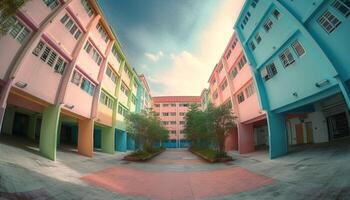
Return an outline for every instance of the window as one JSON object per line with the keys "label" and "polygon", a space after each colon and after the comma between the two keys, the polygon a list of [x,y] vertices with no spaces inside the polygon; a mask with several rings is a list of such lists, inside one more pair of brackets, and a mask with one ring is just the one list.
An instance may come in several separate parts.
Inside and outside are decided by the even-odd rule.
{"label": "window", "polygon": [[102,57],[98,52],[91,44],[89,41],[87,41],[84,47],[84,49],[90,56],[99,67],[102,63]]}
{"label": "window", "polygon": [[9,30],[9,34],[21,44],[26,40],[30,32],[29,29],[24,26],[25,25],[16,19],[17,18],[12,17],[8,20],[12,22],[7,22],[10,24],[12,24],[11,28]]}
{"label": "window", "polygon": [[237,68],[236,67],[234,68],[233,69],[230,74],[230,79],[232,80],[237,76],[238,72]]}
{"label": "window", "polygon": [[236,47],[237,43],[237,37],[232,43],[231,48],[234,49]]}
{"label": "window", "polygon": [[328,11],[326,11],[319,19],[318,21],[319,23],[326,32],[329,33],[333,32],[341,23],[341,21],[330,12]]}
{"label": "window", "polygon": [[127,87],[124,83],[122,84],[121,85],[120,91],[121,90],[127,97],[128,95],[128,91]]}
{"label": "window", "polygon": [[82,81],[80,87],[83,90],[92,96],[94,95],[95,87],[92,83],[85,78],[83,76]]}
{"label": "window", "polygon": [[118,113],[123,116],[126,117],[127,113],[128,115],[128,110],[121,104],[119,104],[118,109]]}
{"label": "window", "polygon": [[213,99],[217,99],[218,97],[218,93],[216,91],[213,95]]}
{"label": "window", "polygon": [[266,32],[270,32],[269,31],[272,27],[273,26],[273,22],[268,18],[264,24],[264,28]]}
{"label": "window", "polygon": [[106,70],[106,74],[115,84],[117,80],[117,76],[115,72],[113,71],[111,66],[109,65]]}
{"label": "window", "polygon": [[155,107],[160,107],[160,104],[155,104]]}
{"label": "window", "polygon": [[88,79],[82,76],[79,72],[75,70],[72,77],[71,82],[78,86],[81,86],[79,87],[90,95],[93,96],[95,91],[95,85],[91,83]]}
{"label": "window", "polygon": [[253,95],[255,91],[254,85],[252,84],[250,84],[245,90],[246,96],[247,98]]}
{"label": "window", "polygon": [[258,45],[261,41],[262,40],[260,35],[258,34],[260,33],[256,33],[255,38]]}
{"label": "window", "polygon": [[260,0],[253,0],[251,4],[252,7],[255,8],[257,4],[259,1]]}
{"label": "window", "polygon": [[333,7],[335,8],[346,17],[349,16],[350,12],[350,0],[335,0],[332,4]]}
{"label": "window", "polygon": [[289,49],[287,49],[280,55],[280,59],[284,67],[288,67],[290,65],[295,62],[295,60]]}
{"label": "window", "polygon": [[266,66],[266,67],[262,69],[261,74],[264,80],[266,81],[270,79],[278,73],[277,70],[277,69],[274,63],[272,63]]}
{"label": "window", "polygon": [[103,27],[99,22],[96,26],[97,31],[99,32],[102,38],[105,42],[106,44],[109,40],[109,38],[107,34],[107,33]]}
{"label": "window", "polygon": [[226,55],[226,59],[230,59],[229,58],[231,54],[231,50],[230,49]]}
{"label": "window", "polygon": [[162,115],[165,116],[169,116],[169,113],[167,112],[163,112]]}
{"label": "window", "polygon": [[185,116],[185,112],[180,112],[179,115],[181,116]]}
{"label": "window", "polygon": [[172,134],[176,134],[176,130],[171,130],[170,133]]}
{"label": "window", "polygon": [[40,57],[40,59],[51,67],[53,67],[55,72],[61,74],[63,74],[67,64],[67,62],[54,51],[42,41],[39,41],[39,42],[32,52],[34,56]]}
{"label": "window", "polygon": [[176,112],[172,112],[171,111],[170,116],[176,116]]}
{"label": "window", "polygon": [[253,41],[251,41],[250,44],[251,50],[254,51],[256,47]]}
{"label": "window", "polygon": [[112,53],[115,57],[120,64],[121,62],[121,56],[119,54],[117,49],[118,49],[117,45],[114,43],[112,50]]}
{"label": "window", "polygon": [[180,134],[185,134],[185,131],[184,130],[180,130]]}
{"label": "window", "polygon": [[272,13],[275,18],[278,19],[279,19],[281,15],[279,11],[276,9],[274,9]]}
{"label": "window", "polygon": [[181,125],[185,125],[185,121],[180,121],[179,124]]}
{"label": "window", "polygon": [[76,71],[74,71],[71,82],[78,86],[79,86],[81,81],[82,75]]}
{"label": "window", "polygon": [[221,85],[221,89],[223,92],[226,88],[228,84],[226,79],[223,84]]}
{"label": "window", "polygon": [[299,41],[297,40],[293,42],[292,45],[293,48],[296,54],[300,57],[305,54],[305,51],[303,47]]}
{"label": "window", "polygon": [[46,5],[48,7],[52,10],[56,8],[59,4],[59,0],[43,0],[43,1]]}
{"label": "window", "polygon": [[78,27],[70,16],[66,13],[61,19],[60,21],[68,30],[74,37],[75,39],[79,39],[79,38],[81,34],[81,32]]}
{"label": "window", "polygon": [[176,103],[172,103],[171,106],[172,107],[176,107]]}
{"label": "window", "polygon": [[243,55],[238,64],[238,67],[240,71],[243,67],[244,67],[247,62],[247,61],[244,55]]}
{"label": "window", "polygon": [[133,94],[131,97],[131,102],[134,104],[132,105],[136,105],[136,98]]}
{"label": "window", "polygon": [[168,104],[162,104],[163,107],[168,107],[170,105]]}
{"label": "window", "polygon": [[87,0],[81,0],[81,4],[82,4],[89,17],[91,17],[94,13],[90,5]]}
{"label": "window", "polygon": [[244,93],[242,92],[240,92],[237,96],[238,103],[242,103],[245,99],[244,97]]}
{"label": "window", "polygon": [[172,125],[176,125],[176,121],[170,121],[171,126]]}
{"label": "window", "polygon": [[111,109],[113,108],[113,99],[107,95],[104,91],[102,91],[100,97],[100,102],[104,105]]}
{"label": "window", "polygon": [[170,123],[167,121],[162,121],[163,125],[168,125]]}
{"label": "window", "polygon": [[190,105],[187,103],[180,103],[179,106],[182,107],[188,107]]}

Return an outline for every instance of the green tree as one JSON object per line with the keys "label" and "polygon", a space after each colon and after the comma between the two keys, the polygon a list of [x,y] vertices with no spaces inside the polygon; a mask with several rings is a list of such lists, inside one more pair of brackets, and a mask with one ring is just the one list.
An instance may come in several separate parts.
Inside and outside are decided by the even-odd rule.
{"label": "green tree", "polygon": [[12,17],[15,16],[19,9],[21,7],[29,0],[0,0],[0,37],[6,34],[13,25],[14,21],[13,19],[12,21]]}
{"label": "green tree", "polygon": [[134,137],[139,144],[139,148],[142,150],[146,150],[147,151],[152,149],[157,143],[168,139],[168,131],[161,123],[158,117],[151,111],[151,112],[134,113],[130,113],[130,114],[126,116],[127,131]]}
{"label": "green tree", "polygon": [[209,104],[207,110],[208,130],[214,134],[216,139],[217,149],[220,153],[225,152],[225,140],[231,130],[236,126],[235,122],[235,118],[236,118],[233,114],[230,107],[228,107],[230,106],[225,104],[217,107],[215,107],[211,104]]}

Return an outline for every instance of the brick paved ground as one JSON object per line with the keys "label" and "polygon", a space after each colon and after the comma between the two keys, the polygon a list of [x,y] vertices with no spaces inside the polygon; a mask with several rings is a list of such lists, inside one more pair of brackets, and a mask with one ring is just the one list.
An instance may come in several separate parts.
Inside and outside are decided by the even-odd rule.
{"label": "brick paved ground", "polygon": [[297,151],[279,159],[268,160],[265,152],[256,152],[251,154],[239,155],[232,153],[235,161],[224,164],[207,164],[188,152],[184,151],[167,151],[148,163],[134,163],[121,160],[123,154],[119,153],[112,155],[101,153],[96,153],[93,159],[83,157],[71,151],[59,151],[57,161],[53,162],[39,156],[37,146],[18,138],[0,138],[0,199],[104,199],[138,200],[153,199],[198,199],[213,200],[252,199],[298,199],[307,200],[350,199],[350,140],[334,144],[325,144],[299,148],[303,151]]}

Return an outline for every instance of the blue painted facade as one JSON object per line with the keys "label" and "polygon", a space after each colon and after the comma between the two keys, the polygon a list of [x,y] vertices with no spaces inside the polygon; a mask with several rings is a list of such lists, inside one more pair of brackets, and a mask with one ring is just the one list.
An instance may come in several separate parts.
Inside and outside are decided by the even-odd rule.
{"label": "blue painted facade", "polygon": [[135,150],[135,146],[136,148],[135,144],[135,140],[128,132],[127,134],[127,150]]}
{"label": "blue painted facade", "polygon": [[[252,70],[261,105],[267,114],[269,130],[269,151],[270,159],[286,154],[288,150],[288,142],[285,118],[287,113],[300,113],[312,111],[315,103],[333,95],[342,94],[348,109],[350,108],[349,88],[350,72],[350,47],[349,43],[350,27],[350,17],[346,10],[350,5],[338,0],[291,1],[287,0],[273,0],[269,1],[257,0],[247,0],[235,25],[236,31]],[[333,20],[326,29],[325,18]],[[338,9],[340,4],[342,8]]]}
{"label": "blue painted facade", "polygon": [[115,132],[115,151],[119,151],[123,152],[127,151],[127,135],[126,131],[121,131],[123,130],[116,129]]}

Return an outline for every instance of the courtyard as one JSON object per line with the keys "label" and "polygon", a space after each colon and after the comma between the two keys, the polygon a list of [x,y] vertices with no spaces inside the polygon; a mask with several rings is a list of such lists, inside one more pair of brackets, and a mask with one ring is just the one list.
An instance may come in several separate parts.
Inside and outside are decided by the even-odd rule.
{"label": "courtyard", "polygon": [[137,163],[121,160],[126,153],[117,153],[113,155],[95,152],[93,158],[87,158],[66,149],[59,149],[56,161],[51,161],[36,154],[37,149],[35,145],[20,138],[12,137],[2,137],[0,145],[0,199],[151,199],[160,200],[183,199],[309,199],[350,199],[350,160],[349,156],[350,150],[349,140],[336,141],[331,143],[313,145],[297,146],[289,155],[269,161],[266,150],[247,154],[230,153],[234,160],[227,163],[208,164],[189,152],[185,149],[169,149],[148,162]]}

